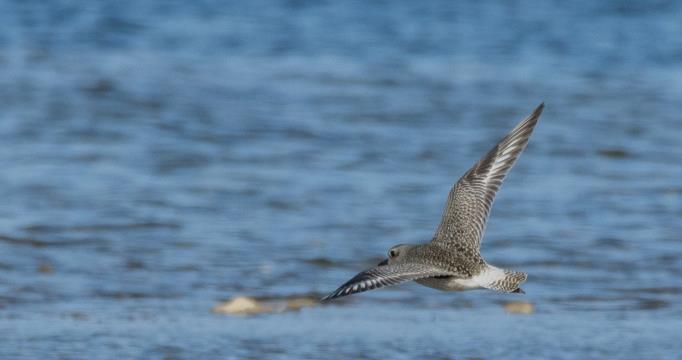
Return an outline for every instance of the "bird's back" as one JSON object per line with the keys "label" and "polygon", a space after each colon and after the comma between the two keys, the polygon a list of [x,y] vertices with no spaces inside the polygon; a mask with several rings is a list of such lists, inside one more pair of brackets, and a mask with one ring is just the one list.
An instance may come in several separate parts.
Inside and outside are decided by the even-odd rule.
{"label": "bird's back", "polygon": [[465,246],[466,243],[456,243],[447,247],[442,244],[430,242],[413,247],[405,257],[403,261],[408,262],[415,262],[434,266],[442,269],[456,277],[461,278],[468,278],[477,274],[487,265],[480,255],[479,250],[475,248]]}

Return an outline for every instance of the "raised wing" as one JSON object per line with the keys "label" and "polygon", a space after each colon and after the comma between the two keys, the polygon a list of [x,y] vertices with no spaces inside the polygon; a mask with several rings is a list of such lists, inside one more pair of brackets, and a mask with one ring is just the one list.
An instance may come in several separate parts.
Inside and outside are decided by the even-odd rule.
{"label": "raised wing", "polygon": [[388,286],[396,285],[405,282],[429,277],[442,276],[450,276],[447,272],[430,266],[416,263],[405,263],[401,264],[396,264],[380,266],[361,272],[330,294],[324,297],[321,301],[327,301],[336,298]]}
{"label": "raised wing", "polygon": [[469,170],[463,175],[450,191],[448,197],[441,221],[432,241],[446,245],[460,245],[476,251],[480,250],[480,244],[495,195],[499,189],[506,175],[515,163],[521,153],[525,148],[544,107],[544,103],[538,106],[532,113],[503,138]]}

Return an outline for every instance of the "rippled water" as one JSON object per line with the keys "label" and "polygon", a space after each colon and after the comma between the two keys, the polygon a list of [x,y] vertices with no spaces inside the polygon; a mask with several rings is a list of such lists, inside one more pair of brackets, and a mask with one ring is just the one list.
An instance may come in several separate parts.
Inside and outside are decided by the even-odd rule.
{"label": "rippled water", "polygon": [[[544,358],[677,358],[682,352],[678,334],[682,331],[682,244],[682,120],[679,115],[682,89],[682,5],[678,2],[517,2],[506,4],[387,2],[178,2],[0,1],[0,169],[0,357],[5,358]],[[383,256],[390,245],[428,240],[437,224],[448,189],[469,166],[542,100],[548,105],[529,146],[498,195],[481,251],[490,263],[529,272],[525,297],[482,292],[443,293],[412,284],[357,295],[339,302],[295,312],[236,318],[209,312],[214,303],[238,295],[274,298],[327,293]],[[536,305],[533,315],[508,315],[500,304],[521,299]]]}

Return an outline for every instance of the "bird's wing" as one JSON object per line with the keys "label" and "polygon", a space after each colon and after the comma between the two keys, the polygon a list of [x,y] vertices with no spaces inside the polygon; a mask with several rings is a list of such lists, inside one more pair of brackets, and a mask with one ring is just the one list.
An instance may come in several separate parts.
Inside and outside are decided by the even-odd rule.
{"label": "bird's wing", "polygon": [[459,244],[478,251],[493,201],[496,193],[499,189],[506,175],[515,163],[521,153],[525,148],[545,105],[541,104],[525,119],[521,122],[503,138],[484,156],[470,169],[466,172],[450,190],[441,221],[432,241],[448,245],[455,245]]}
{"label": "bird's wing", "polygon": [[344,296],[388,286],[396,285],[408,281],[437,276],[447,276],[452,275],[445,271],[428,265],[416,263],[403,263],[380,266],[361,272],[333,292],[323,298],[322,301],[325,301]]}

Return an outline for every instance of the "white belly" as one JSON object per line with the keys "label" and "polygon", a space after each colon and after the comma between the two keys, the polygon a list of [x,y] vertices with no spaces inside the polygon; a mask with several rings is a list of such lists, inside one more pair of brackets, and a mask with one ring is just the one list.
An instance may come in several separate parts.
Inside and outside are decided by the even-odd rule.
{"label": "white belly", "polygon": [[477,289],[482,288],[471,279],[465,279],[450,277],[446,277],[444,278],[428,278],[417,280],[415,281],[422,285],[440,290],[447,291],[461,291]]}

